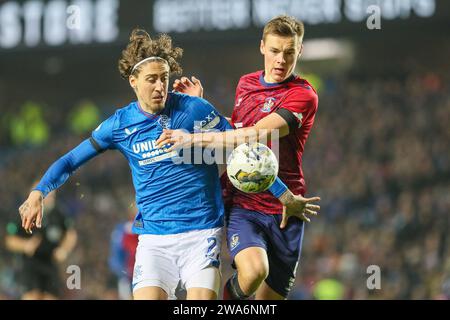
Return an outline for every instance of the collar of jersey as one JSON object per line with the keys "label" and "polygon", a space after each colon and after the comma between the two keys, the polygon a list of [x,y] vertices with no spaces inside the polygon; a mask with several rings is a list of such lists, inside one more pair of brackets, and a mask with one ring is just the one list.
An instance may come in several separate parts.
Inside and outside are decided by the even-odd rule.
{"label": "collar of jersey", "polygon": [[278,83],[267,83],[264,79],[265,72],[263,71],[260,76],[259,78],[260,84],[267,87],[271,87],[281,85],[289,82],[295,79],[296,75],[294,74],[293,74],[289,77],[283,81]]}
{"label": "collar of jersey", "polygon": [[[142,109],[139,103],[139,101],[136,101],[136,106],[137,104],[138,109],[143,115],[152,120],[156,120],[160,115],[161,113],[164,109],[159,112],[160,113],[155,114],[149,113]],[[167,101],[166,102],[167,104]]]}

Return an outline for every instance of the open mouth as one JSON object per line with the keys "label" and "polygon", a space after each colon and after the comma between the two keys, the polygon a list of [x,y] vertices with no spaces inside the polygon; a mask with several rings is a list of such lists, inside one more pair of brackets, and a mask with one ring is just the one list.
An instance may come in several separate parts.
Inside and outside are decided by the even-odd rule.
{"label": "open mouth", "polygon": [[274,68],[273,70],[275,74],[280,75],[284,73],[285,69],[283,68]]}

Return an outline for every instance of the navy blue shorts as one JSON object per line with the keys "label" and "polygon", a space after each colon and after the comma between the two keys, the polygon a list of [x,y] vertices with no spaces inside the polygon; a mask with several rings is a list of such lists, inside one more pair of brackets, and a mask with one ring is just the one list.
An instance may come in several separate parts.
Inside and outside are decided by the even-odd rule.
{"label": "navy blue shorts", "polygon": [[303,221],[297,218],[290,218],[288,223],[285,229],[280,229],[281,215],[264,214],[259,212],[247,210],[242,208],[233,207],[227,219],[227,244],[232,258],[234,259],[238,252],[249,247],[260,247],[265,249],[267,253],[269,262],[269,274],[265,281],[269,287],[282,296],[286,297],[294,283],[297,266],[300,257],[304,230],[304,225]]}

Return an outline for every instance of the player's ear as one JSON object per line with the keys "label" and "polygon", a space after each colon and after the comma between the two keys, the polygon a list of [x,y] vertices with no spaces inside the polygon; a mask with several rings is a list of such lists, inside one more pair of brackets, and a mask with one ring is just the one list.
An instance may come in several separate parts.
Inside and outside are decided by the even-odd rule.
{"label": "player's ear", "polygon": [[300,46],[299,53],[297,59],[301,59],[300,58],[303,52],[303,43],[301,42],[299,46]]}
{"label": "player's ear", "polygon": [[137,88],[137,78],[133,75],[132,74],[129,78],[129,83],[133,90],[136,90]]}
{"label": "player's ear", "polygon": [[262,39],[260,43],[260,51],[263,56],[264,54],[264,46],[265,48],[264,44],[264,40]]}

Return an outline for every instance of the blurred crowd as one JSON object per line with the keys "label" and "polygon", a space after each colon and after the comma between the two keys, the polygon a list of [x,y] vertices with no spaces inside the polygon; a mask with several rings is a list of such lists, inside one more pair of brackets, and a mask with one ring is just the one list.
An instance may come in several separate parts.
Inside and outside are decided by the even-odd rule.
{"label": "blurred crowd", "polygon": [[[402,79],[340,79],[319,96],[319,108],[314,129],[307,144],[304,160],[305,173],[311,194],[322,195],[321,216],[307,226],[300,265],[300,276],[291,298],[398,299],[431,299],[450,298],[450,240],[448,236],[450,204],[448,193],[450,189],[450,154],[448,150],[450,139],[450,89],[445,75],[430,73],[409,73]],[[367,290],[367,283],[372,273],[368,267],[373,265],[379,267],[381,278],[381,289]]]}
{"label": "blurred crowd", "polygon": [[[306,227],[297,281],[288,299],[450,299],[450,240],[448,236],[450,203],[450,154],[448,150],[450,139],[450,86],[445,74],[426,72],[409,72],[396,78],[345,76],[324,78],[319,94],[319,107],[314,127],[306,146],[303,167],[308,187],[308,195],[321,195],[321,214]],[[125,160],[116,152],[106,152],[83,167],[58,191],[60,204],[74,220],[78,235],[78,245],[61,269],[61,276],[67,277],[66,267],[72,263],[81,267],[81,290],[66,290],[63,299],[118,299],[116,275],[108,268],[110,238],[115,225],[127,220],[128,212],[133,206],[133,192],[130,174]],[[7,222],[19,220],[17,209],[28,193],[31,182],[37,177],[57,158],[88,136],[67,131],[56,120],[51,124],[52,136],[45,145],[13,147],[8,137],[1,138],[0,185],[0,237],[4,239]],[[20,288],[15,284],[17,265],[21,262],[0,243],[0,297],[14,299],[20,296]],[[369,266],[379,266],[380,281],[378,288],[368,288],[369,278],[373,273]],[[222,267],[224,278],[232,274],[228,255],[224,251]],[[234,93],[231,85],[228,93],[222,93],[223,89],[211,88],[213,103],[215,91],[229,97],[230,107]],[[53,109],[53,117],[63,116],[66,111]],[[101,107],[103,119],[114,110]]]}

